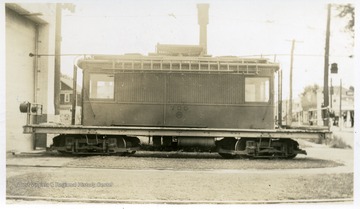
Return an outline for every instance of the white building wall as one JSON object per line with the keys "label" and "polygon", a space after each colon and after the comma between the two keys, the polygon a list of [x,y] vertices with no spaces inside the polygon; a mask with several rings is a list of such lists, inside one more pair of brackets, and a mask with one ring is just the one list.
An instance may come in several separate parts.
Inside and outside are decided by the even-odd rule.
{"label": "white building wall", "polygon": [[7,8],[6,11],[6,77],[6,126],[7,150],[28,150],[32,149],[32,135],[22,135],[22,123],[26,123],[26,115],[19,112],[19,104],[24,101],[34,101],[34,68],[33,70],[34,61],[28,56],[29,52],[34,51],[35,48],[36,24],[30,20],[26,19],[17,13]]}
{"label": "white building wall", "polygon": [[5,18],[6,30],[5,34],[6,44],[5,57],[6,67],[6,85],[6,147],[7,151],[28,151],[33,149],[33,135],[23,134],[22,126],[26,123],[26,114],[19,112],[19,105],[24,101],[28,101],[32,103],[40,103],[44,105],[44,114],[54,115],[53,95],[54,85],[54,57],[30,57],[28,53],[50,54],[54,54],[55,42],[55,4],[22,4],[6,3],[6,10]]}

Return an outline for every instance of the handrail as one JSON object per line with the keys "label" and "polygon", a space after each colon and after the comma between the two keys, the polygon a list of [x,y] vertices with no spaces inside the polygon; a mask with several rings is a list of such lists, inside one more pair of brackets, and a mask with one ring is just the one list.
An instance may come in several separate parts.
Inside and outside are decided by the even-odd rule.
{"label": "handrail", "polygon": [[150,56],[131,56],[121,55],[119,56],[107,56],[88,58],[82,60],[79,64],[109,64],[108,66],[102,67],[102,69],[125,70],[148,70],[171,71],[182,71],[221,72],[234,72],[246,74],[259,74],[260,71],[265,70],[273,70],[275,71],[279,69],[279,64],[267,62],[265,59],[257,59],[227,58],[217,57],[213,58],[195,57],[172,57],[168,56],[164,57]]}

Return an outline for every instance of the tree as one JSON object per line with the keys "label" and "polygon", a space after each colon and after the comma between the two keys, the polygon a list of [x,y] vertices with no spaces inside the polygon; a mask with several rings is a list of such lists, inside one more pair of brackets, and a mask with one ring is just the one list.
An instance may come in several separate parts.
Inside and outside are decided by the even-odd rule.
{"label": "tree", "polygon": [[355,16],[355,10],[354,5],[350,4],[345,4],[347,5],[337,5],[336,8],[337,9],[339,13],[337,15],[338,17],[343,18],[347,18],[348,20],[348,22],[346,26],[345,27],[345,31],[346,31],[350,32],[353,39],[354,39],[354,34]]}
{"label": "tree", "polygon": [[317,106],[317,91],[319,88],[320,87],[316,84],[313,84],[315,85],[306,86],[301,94],[301,102],[302,108],[305,112],[306,111],[310,109],[318,107]]}

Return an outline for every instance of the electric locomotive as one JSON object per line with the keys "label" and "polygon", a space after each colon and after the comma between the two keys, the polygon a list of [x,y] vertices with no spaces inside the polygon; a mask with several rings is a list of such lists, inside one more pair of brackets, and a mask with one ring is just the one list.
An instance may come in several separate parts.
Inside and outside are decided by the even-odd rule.
{"label": "electric locomotive", "polygon": [[[133,154],[143,146],[139,137],[149,137],[149,146],[174,150],[193,147],[216,151],[225,158],[240,156],[260,158],[293,158],[298,154],[307,154],[293,138],[326,138],[331,134],[327,131],[275,129],[274,112],[274,76],[280,65],[261,58],[244,58],[232,56],[214,57],[207,55],[206,32],[208,5],[199,5],[200,45],[172,45],[158,44],[155,52],[146,56],[139,54],[111,55],[91,55],[78,60],[74,68],[75,72],[79,69],[83,71],[82,96],[82,116],[81,125],[53,125],[29,124],[23,127],[26,133],[54,133],[59,135],[53,138],[52,149],[65,153],[78,154]],[[31,115],[31,106],[28,102],[26,110]],[[73,117],[77,100],[73,99]],[[77,96],[75,87],[73,96]]]}

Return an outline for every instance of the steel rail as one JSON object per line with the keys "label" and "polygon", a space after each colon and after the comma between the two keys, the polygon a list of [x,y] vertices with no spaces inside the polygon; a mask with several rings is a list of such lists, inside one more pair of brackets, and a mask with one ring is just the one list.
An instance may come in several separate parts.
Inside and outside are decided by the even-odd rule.
{"label": "steel rail", "polygon": [[65,198],[51,197],[29,196],[25,196],[7,195],[6,198],[8,200],[13,200],[36,201],[65,202],[82,203],[100,203],[135,204],[279,204],[312,203],[349,203],[354,201],[353,198],[345,198],[323,199],[309,199],[287,200],[259,200],[261,201],[255,200],[214,200],[210,201],[204,200],[140,200],[132,199],[122,200],[114,199],[76,198]]}
{"label": "steel rail", "polygon": [[210,168],[198,169],[184,169],[180,170],[175,168],[161,168],[163,167],[155,168],[122,168],[121,166],[111,167],[98,167],[90,165],[89,166],[65,165],[35,165],[13,164],[5,165],[7,169],[27,168],[50,169],[65,169],[69,170],[73,169],[90,170],[115,170],[123,172],[166,172],[173,173],[171,172],[180,173],[191,173],[193,172],[208,173],[212,174],[217,173],[217,174],[221,173],[226,174],[226,173],[237,174],[281,174],[285,173],[290,174],[297,174],[301,173],[306,175],[329,174],[346,174],[350,173],[346,165],[342,165],[334,167],[327,167],[305,168],[299,168],[301,167],[293,168],[285,168],[281,169],[277,168],[271,169],[253,168],[238,170],[240,169],[214,169]]}

